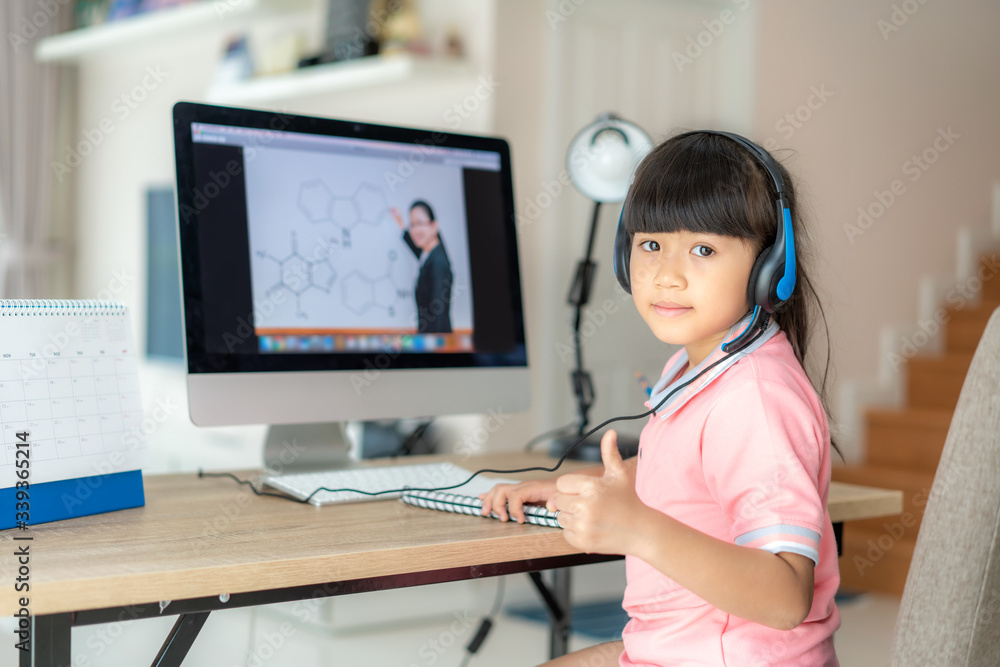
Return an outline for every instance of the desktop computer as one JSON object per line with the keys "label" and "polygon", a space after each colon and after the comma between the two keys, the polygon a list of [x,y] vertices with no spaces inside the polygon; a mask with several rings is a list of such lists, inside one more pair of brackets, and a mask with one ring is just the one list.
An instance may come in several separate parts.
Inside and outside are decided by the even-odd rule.
{"label": "desktop computer", "polygon": [[177,211],[189,410],[196,425],[270,424],[264,462],[269,469],[298,470],[341,465],[346,459],[343,422],[528,409],[529,384],[509,148],[504,139],[182,102],[173,107]]}

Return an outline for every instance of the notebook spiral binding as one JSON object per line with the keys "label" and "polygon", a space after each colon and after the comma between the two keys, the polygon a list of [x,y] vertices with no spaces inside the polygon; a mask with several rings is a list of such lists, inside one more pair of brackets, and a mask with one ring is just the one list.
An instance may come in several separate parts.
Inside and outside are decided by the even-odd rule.
{"label": "notebook spiral binding", "polygon": [[[476,497],[440,492],[418,491],[403,492],[400,500],[404,503],[426,509],[452,512],[481,517],[482,501]],[[525,521],[532,524],[558,528],[562,527],[558,522],[557,513],[553,513],[543,507],[523,505]],[[491,512],[490,517],[498,519],[496,512]]]}
{"label": "notebook spiral binding", "polygon": [[124,303],[115,300],[93,299],[76,300],[72,299],[0,299],[0,317],[38,316],[57,315],[112,315],[125,316],[126,308]]}

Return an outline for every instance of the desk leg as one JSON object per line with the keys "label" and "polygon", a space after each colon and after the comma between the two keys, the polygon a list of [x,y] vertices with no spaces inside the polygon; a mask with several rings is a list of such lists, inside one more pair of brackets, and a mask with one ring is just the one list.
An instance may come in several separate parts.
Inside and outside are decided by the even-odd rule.
{"label": "desk leg", "polygon": [[170,633],[164,642],[153,662],[151,667],[179,667],[193,644],[210,613],[206,611],[183,614],[179,616]]}
{"label": "desk leg", "polygon": [[570,577],[571,568],[560,568],[552,570],[553,579],[551,589],[546,585],[540,572],[529,572],[530,576],[548,608],[550,620],[550,660],[567,654],[571,620]]}
{"label": "desk leg", "polygon": [[[67,613],[50,615],[36,616],[33,620],[33,634],[32,639],[34,654],[33,667],[71,667],[71,615]],[[30,653],[22,652],[20,662],[22,667],[32,664]]]}
{"label": "desk leg", "polygon": [[563,612],[562,617],[558,619],[553,617],[551,625],[550,646],[550,660],[567,654],[572,612],[571,593],[571,568],[560,568],[552,571],[552,583],[553,593]]}

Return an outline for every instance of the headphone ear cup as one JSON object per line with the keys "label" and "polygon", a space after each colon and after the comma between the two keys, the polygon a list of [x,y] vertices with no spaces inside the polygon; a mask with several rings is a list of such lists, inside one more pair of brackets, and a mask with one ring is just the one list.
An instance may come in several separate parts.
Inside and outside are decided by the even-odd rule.
{"label": "headphone ear cup", "polygon": [[615,275],[620,285],[627,293],[631,294],[630,277],[630,252],[631,250],[627,231],[623,223],[621,214],[616,232],[613,259],[613,266]]}
{"label": "headphone ear cup", "polygon": [[762,300],[757,297],[761,294],[766,295],[770,289],[770,276],[762,274],[763,269],[773,249],[773,245],[764,249],[757,258],[751,270],[748,282],[747,293],[747,298],[749,307],[759,306],[770,312],[768,301],[766,297]]}

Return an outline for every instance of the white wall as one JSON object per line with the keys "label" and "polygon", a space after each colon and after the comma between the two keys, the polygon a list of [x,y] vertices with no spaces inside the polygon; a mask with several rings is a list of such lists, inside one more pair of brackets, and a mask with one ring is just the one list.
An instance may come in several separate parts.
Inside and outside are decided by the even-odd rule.
{"label": "white wall", "polygon": [[[145,191],[150,186],[169,186],[174,180],[172,105],[179,100],[205,101],[228,36],[246,28],[254,35],[298,28],[312,47],[320,46],[325,4],[316,0],[311,13],[288,13],[253,23],[227,12],[198,29],[91,54],[75,64],[79,91],[74,111],[77,127],[69,145],[61,146],[56,159],[75,165],[63,177],[75,187],[76,256],[73,298],[113,295],[131,306],[133,327],[140,349],[144,348],[146,298]],[[493,122],[493,103],[487,99],[455,128],[448,111],[475,91],[481,73],[490,71],[493,55],[493,2],[478,3],[475,7],[452,0],[431,0],[422,4],[427,40],[438,47],[448,25],[459,26],[467,45],[468,74],[458,76],[422,78],[389,86],[372,86],[356,90],[283,99],[264,106],[290,112],[474,133],[489,133]],[[252,466],[259,462],[263,433],[262,427],[198,429],[189,422],[183,371],[178,365],[144,364],[142,382],[147,415],[159,404],[170,406],[169,417],[148,437],[152,456],[148,472],[212,467]],[[68,161],[67,154],[82,142],[96,145],[78,163]],[[456,420],[453,428],[467,428],[469,420]]]}
{"label": "white wall", "polygon": [[[600,111],[611,109],[637,121],[659,139],[680,128],[726,127],[791,150],[777,152],[797,178],[818,257],[814,274],[827,308],[835,371],[828,389],[835,402],[852,381],[879,382],[877,368],[886,364],[878,342],[884,327],[917,320],[917,284],[922,276],[954,273],[956,227],[986,229],[1000,133],[994,128],[1000,100],[995,73],[1000,47],[993,34],[1000,23],[1000,6],[984,1],[953,4],[851,0],[835,3],[649,0],[572,2],[516,0],[477,6],[428,0],[424,10],[464,23],[475,68],[501,82],[494,99],[460,131],[496,133],[511,139],[533,380],[534,411],[512,419],[502,438],[490,439],[489,448],[513,447],[537,430],[568,422],[575,415],[568,377],[571,363],[560,358],[555,344],[570,342],[570,307],[564,302],[572,271],[584,248],[590,205],[573,189],[565,189],[539,214],[525,217],[529,202],[542,202],[563,169],[564,151],[573,134]],[[133,277],[120,296],[135,306],[137,333],[142,338],[144,232],[143,187],[172,181],[173,171],[169,108],[176,99],[200,99],[207,88],[226,30],[218,30],[91,60],[79,65],[79,132],[95,129],[104,117],[116,121],[115,131],[73,173],[78,198],[76,297],[91,296],[112,285],[116,273]],[[597,312],[608,297],[622,307],[585,341],[585,357],[598,385],[593,420],[637,408],[640,397],[631,372],[637,367],[653,380],[668,352],[645,329],[611,278],[609,252],[618,207],[608,206],[601,217],[596,258],[599,264],[591,311]],[[401,108],[388,93],[378,90],[284,104],[289,110],[438,127],[444,110],[468,91],[461,86]],[[871,227],[850,240],[844,229],[898,178],[906,190]],[[170,73],[127,118],[119,119],[110,105],[144,78],[149,65]],[[959,137],[916,182],[903,166],[912,155],[932,147],[939,130],[951,127]],[[920,8],[884,38],[877,21],[893,21],[893,6]],[[858,455],[858,443],[848,443],[848,457]],[[821,335],[813,340],[814,352],[825,346]],[[833,406],[846,421],[843,399]],[[808,120],[788,122],[786,113]]]}
{"label": "white wall", "polygon": [[[640,125],[657,141],[679,127],[727,127],[746,132],[752,127],[755,9],[734,13],[726,29],[726,40],[704,54],[699,71],[679,72],[671,54],[700,30],[706,3],[631,0],[614,2],[503,2],[498,25],[498,78],[504,82],[497,93],[496,131],[511,138],[514,154],[516,199],[529,319],[530,355],[536,379],[535,422],[539,430],[569,423],[577,415],[570,380],[572,366],[572,308],[565,302],[576,266],[585,251],[593,204],[565,182],[565,153],[573,136],[602,112],[612,111]],[[602,208],[593,257],[598,267],[582,330],[585,367],[592,373],[597,400],[590,413],[591,427],[612,416],[642,412],[644,397],[633,373],[639,369],[654,383],[672,349],[653,337],[612,275],[611,251],[620,204],[608,204]],[[638,435],[642,421],[615,424],[619,432]]]}
{"label": "white wall", "polygon": [[[1000,60],[1000,4],[983,0],[952,3],[850,0],[833,3],[805,3],[792,0],[774,0],[761,4],[755,131],[757,138],[774,137],[781,146],[792,149],[785,162],[800,179],[818,254],[815,276],[826,303],[836,374],[835,397],[847,380],[876,380],[879,367],[887,364],[878,342],[883,327],[918,320],[918,283],[923,275],[954,275],[956,232],[960,226],[985,231],[989,223],[992,185],[1000,176],[1000,88],[997,84],[997,64]],[[844,225],[857,225],[860,207],[869,208],[898,178],[902,193],[868,229],[850,239]],[[917,175],[906,163],[933,146],[941,129],[958,135],[933,164]],[[814,87],[828,92],[826,102],[813,97],[814,111],[801,110],[800,128],[776,125],[809,101]]]}

